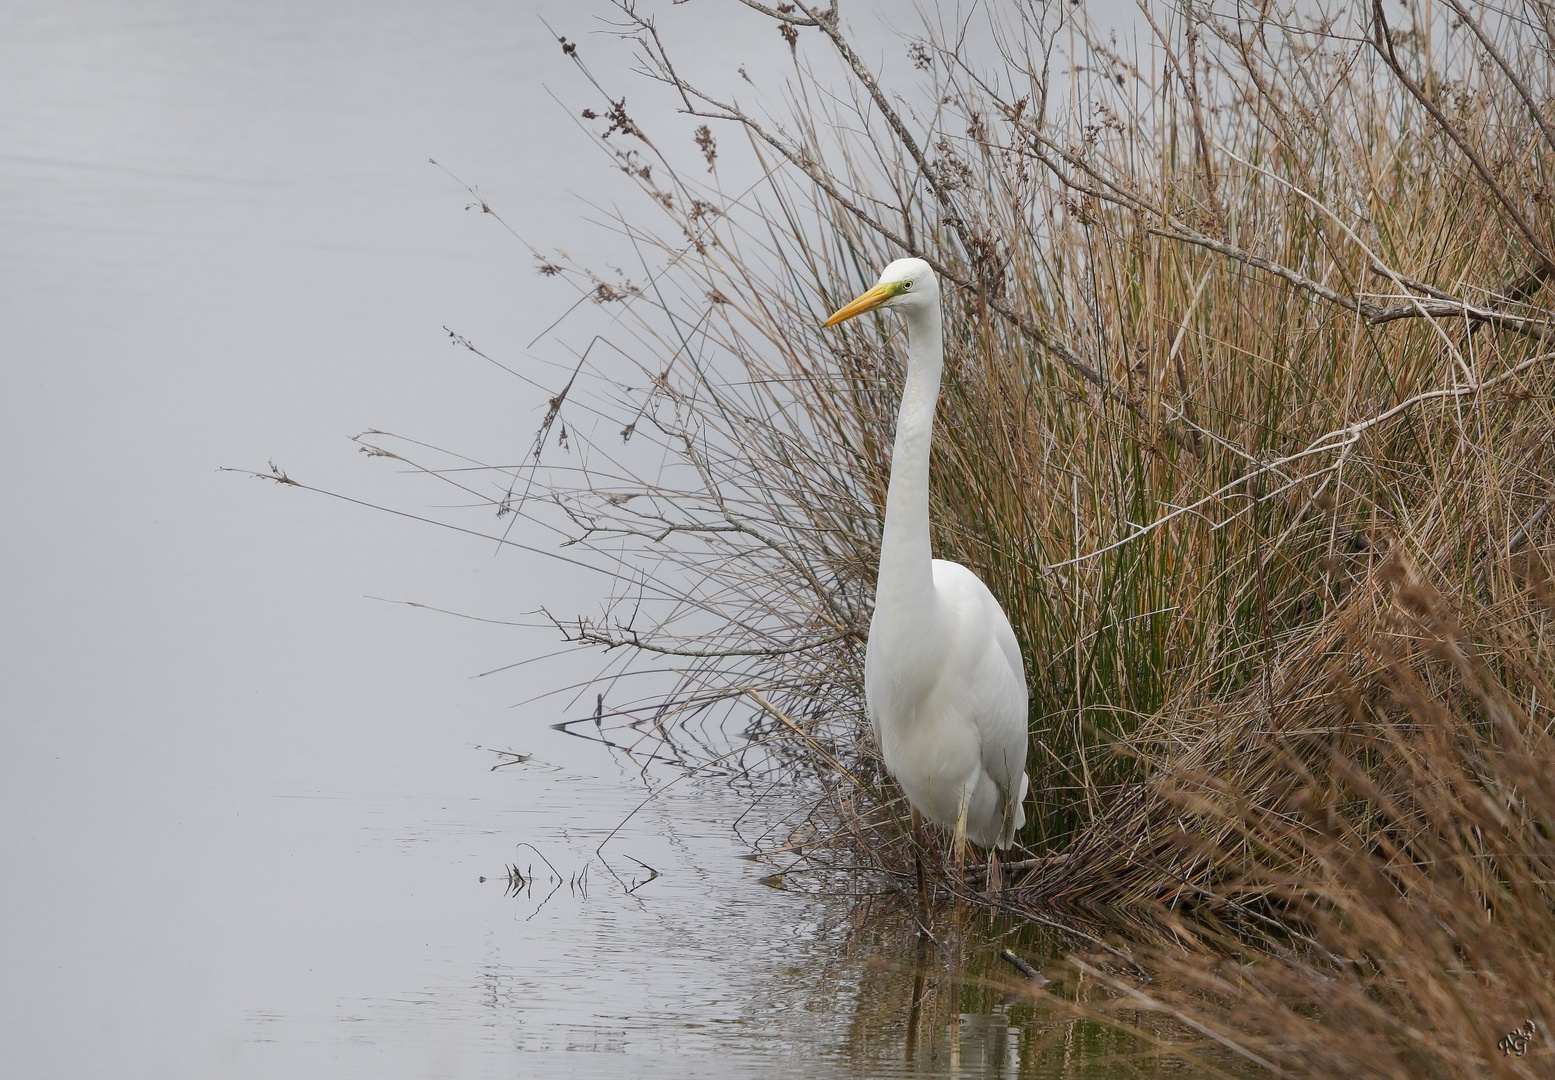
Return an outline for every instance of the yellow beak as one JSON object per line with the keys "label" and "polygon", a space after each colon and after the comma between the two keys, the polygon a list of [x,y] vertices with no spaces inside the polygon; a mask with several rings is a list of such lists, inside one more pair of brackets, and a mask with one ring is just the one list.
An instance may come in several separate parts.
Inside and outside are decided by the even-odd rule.
{"label": "yellow beak", "polygon": [[823,328],[832,326],[872,310],[901,291],[902,282],[891,282],[878,284],[837,311],[823,324]]}

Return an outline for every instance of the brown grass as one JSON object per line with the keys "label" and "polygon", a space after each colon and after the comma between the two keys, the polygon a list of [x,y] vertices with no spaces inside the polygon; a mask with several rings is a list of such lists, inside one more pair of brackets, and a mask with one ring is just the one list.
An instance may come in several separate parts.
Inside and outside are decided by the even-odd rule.
{"label": "brown grass", "polygon": [[[1554,609],[1545,557],[1531,553],[1502,563],[1521,586],[1492,611],[1469,617],[1457,598],[1440,593],[1406,559],[1391,557],[1380,569],[1370,603],[1352,607],[1332,640],[1280,683],[1271,711],[1249,701],[1261,716],[1218,715],[1207,724],[1236,723],[1243,756],[1261,763],[1257,774],[1210,759],[1180,763],[1157,779],[1155,794],[1187,834],[1160,848],[1197,857],[1184,885],[1163,906],[1174,945],[1135,949],[1159,982],[1147,991],[1160,1008],[1190,1013],[1276,1073],[1301,1076],[1442,1077],[1547,1075],[1555,1057],[1547,1037],[1555,1000],[1549,965],[1555,954],[1555,743],[1548,728],[1555,664],[1549,636]],[[1114,979],[1119,1005],[1138,1008],[1137,987]],[[1531,1020],[1535,1031],[1518,1054],[1514,1034]]]}

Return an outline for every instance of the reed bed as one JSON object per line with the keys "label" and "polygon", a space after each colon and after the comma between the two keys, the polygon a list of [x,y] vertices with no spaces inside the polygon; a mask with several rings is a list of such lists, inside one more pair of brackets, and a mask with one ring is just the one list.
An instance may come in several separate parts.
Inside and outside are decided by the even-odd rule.
{"label": "reed bed", "polygon": [[1117,994],[1107,1006],[1131,1010],[1120,1026],[1131,1027],[1144,997],[1161,1014],[1187,1016],[1261,1075],[1399,1077],[1544,1076],[1555,1059],[1547,1033],[1555,1011],[1555,906],[1555,742],[1550,731],[1555,669],[1549,635],[1555,603],[1546,556],[1492,559],[1517,584],[1493,609],[1437,590],[1421,567],[1397,551],[1382,562],[1369,602],[1352,605],[1329,638],[1281,675],[1271,710],[1249,700],[1239,720],[1240,755],[1260,761],[1261,772],[1228,768],[1211,753],[1158,776],[1154,792],[1184,835],[1172,848],[1199,861],[1159,906],[1172,945],[1136,946],[1132,958],[1155,974],[1155,986],[1145,986],[1104,953],[1091,972]]}
{"label": "reed bed", "polygon": [[[750,734],[832,776],[862,829],[889,807],[862,723],[859,674],[902,364],[901,339],[884,319],[820,331],[824,314],[870,283],[882,264],[907,251],[929,259],[947,282],[947,367],[932,468],[936,552],[977,570],[1008,610],[1030,667],[1034,809],[1023,842],[1035,852],[1058,852],[1109,836],[1165,761],[1257,771],[1242,747],[1249,701],[1289,698],[1358,607],[1375,606],[1380,569],[1406,559],[1438,587],[1488,609],[1519,587],[1506,559],[1549,542],[1551,332],[1540,299],[1550,270],[1551,123],[1537,108],[1550,83],[1548,24],[1499,10],[1390,23],[1379,9],[1142,9],[1152,39],[1127,56],[1064,11],[1014,4],[992,26],[993,62],[929,35],[903,44],[921,81],[909,99],[886,93],[826,10],[762,8],[794,52],[792,116],[754,116],[682,80],[655,23],[632,4],[619,5],[623,31],[637,35],[646,69],[679,94],[706,177],[654,141],[621,99],[594,111],[605,145],[671,224],[620,223],[644,257],[645,280],[603,276],[539,255],[541,273],[566,275],[616,316],[626,375],[584,358],[608,393],[585,403],[570,381],[540,435],[573,409],[572,453],[589,459],[586,478],[536,463],[547,497],[523,505],[606,562],[625,585],[601,616],[557,621],[576,642],[672,659],[683,676],[677,692],[653,705],[653,731],[729,700],[755,717]],[[755,191],[722,192],[713,125],[747,137],[768,178]],[[843,98],[815,67],[830,54],[856,92]]]}
{"label": "reed bed", "polygon": [[[680,75],[672,44],[646,5],[620,0],[614,16],[681,113],[652,123],[609,93],[584,115],[655,214],[622,218],[642,273],[604,275],[537,252],[538,271],[567,278],[615,319],[607,348],[583,354],[522,468],[505,470],[483,502],[554,527],[619,585],[600,614],[554,620],[569,640],[608,651],[611,681],[639,667],[669,679],[633,701],[596,699],[599,730],[676,759],[817,786],[814,810],[769,841],[807,870],[828,850],[906,879],[905,809],[876,761],[862,707],[862,659],[904,351],[889,319],[818,327],[893,258],[912,253],[933,263],[946,288],[946,366],[931,472],[935,553],[973,567],[1007,609],[1030,670],[1032,779],[1024,867],[1005,891],[987,896],[938,866],[939,888],[1011,913],[1044,919],[1059,907],[1146,921],[1174,945],[1138,954],[1169,975],[1157,1000],[1247,1051],[1243,1063],[1279,1075],[1535,1075],[1549,1050],[1501,1054],[1496,1041],[1529,1020],[1549,1031],[1554,817],[1550,566],[1555,565],[1555,337],[1546,285],[1555,271],[1554,8],[1545,0],[1517,4],[1143,5],[1134,43],[1095,31],[1077,7],[1013,0],[984,18],[975,51],[962,23],[902,41],[912,85],[886,84],[853,45],[836,8],[746,3],[793,58],[787,114],[757,113]],[[756,188],[725,191],[718,170],[737,144],[762,170]],[[1096,970],[1137,1006],[1136,969]]]}

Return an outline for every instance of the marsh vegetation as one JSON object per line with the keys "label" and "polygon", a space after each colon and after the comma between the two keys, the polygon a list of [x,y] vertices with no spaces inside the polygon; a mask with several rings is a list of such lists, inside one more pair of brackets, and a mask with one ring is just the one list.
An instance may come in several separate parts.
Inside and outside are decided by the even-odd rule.
{"label": "marsh vegetation", "polygon": [[[1009,612],[1030,670],[1031,788],[1024,860],[1005,891],[987,894],[940,865],[938,893],[1015,916],[1082,927],[1072,962],[1115,995],[1088,1014],[1139,1033],[1141,1008],[1195,1034],[1179,1043],[1146,1031],[1161,1054],[1191,1056],[1206,1038],[1256,1074],[1324,1076],[1537,1076],[1549,1070],[1555,958],[1555,583],[1555,335],[1547,287],[1555,273],[1555,7],[1542,0],[1501,8],[1466,4],[1141,5],[1137,44],[1094,30],[1079,7],[1016,2],[908,37],[890,83],[854,47],[836,8],[750,3],[792,61],[787,114],[746,110],[738,87],[693,84],[647,5],[620,0],[615,25],[638,40],[643,73],[674,92],[676,115],[642,115],[596,72],[602,99],[583,114],[651,211],[618,222],[642,260],[641,274],[605,273],[536,252],[539,273],[567,278],[616,320],[558,390],[527,459],[485,487],[451,472],[490,509],[533,517],[617,582],[612,600],[594,616],[555,616],[562,635],[611,658],[593,719],[613,740],[693,765],[815,787],[814,807],[771,841],[789,879],[871,871],[900,882],[912,863],[903,806],[878,764],[862,710],[861,674],[904,344],[881,319],[821,332],[822,320],[903,253],[927,259],[945,284],[946,367],[931,474],[935,553],[974,568]],[[736,146],[760,163],[760,186],[726,191],[718,169]],[[1515,1049],[1497,1042],[1531,1020],[1537,1033]],[[415,458],[405,446],[369,440],[375,452]]]}

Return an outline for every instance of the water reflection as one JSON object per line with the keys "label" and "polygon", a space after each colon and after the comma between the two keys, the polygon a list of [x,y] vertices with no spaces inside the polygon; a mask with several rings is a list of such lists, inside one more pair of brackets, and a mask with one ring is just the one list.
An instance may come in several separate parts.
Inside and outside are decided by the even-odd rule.
{"label": "water reflection", "polygon": [[[1034,993],[1026,978],[997,959],[999,949],[1014,946],[1019,954],[1059,975],[1057,941],[1008,924],[956,909],[937,910],[932,939],[919,931],[905,898],[898,902],[883,902],[852,912],[853,937],[837,945],[832,960],[815,966],[841,985],[851,984],[851,1015],[838,1050],[851,1075],[929,1078],[1099,1078],[1123,1075],[1124,1060],[1137,1054],[1134,1040]],[[1061,980],[1054,985],[1061,997],[1084,999],[1088,988]]]}
{"label": "water reflection", "polygon": [[[485,924],[481,954],[467,962],[448,947],[440,978],[394,994],[341,1004],[335,1038],[312,1034],[307,1041],[377,1050],[403,1044],[405,1028],[433,1023],[476,1035],[463,1056],[466,1076],[496,1073],[507,1064],[561,1076],[755,1076],[929,1078],[1112,1078],[1149,1063],[1133,1039],[1030,994],[1027,978],[998,957],[1008,947],[1050,976],[1060,997],[1082,1001],[1095,990],[1060,964],[1055,938],[945,902],[935,907],[923,934],[913,893],[853,899],[762,887],[772,867],[742,860],[726,824],[737,814],[758,829],[786,820],[795,804],[751,801],[751,792],[725,779],[652,777],[661,793],[641,806],[629,787],[630,761],[608,779],[549,764],[537,753],[527,775],[515,768],[496,775],[525,795],[523,817],[494,836],[501,859],[483,868],[486,880],[456,891],[481,898],[480,909],[450,916]],[[460,806],[441,799],[435,821],[389,831],[395,844],[436,836],[446,846],[513,813],[484,798]],[[267,1010],[250,1014],[252,1039],[284,1054],[318,1018]]]}

